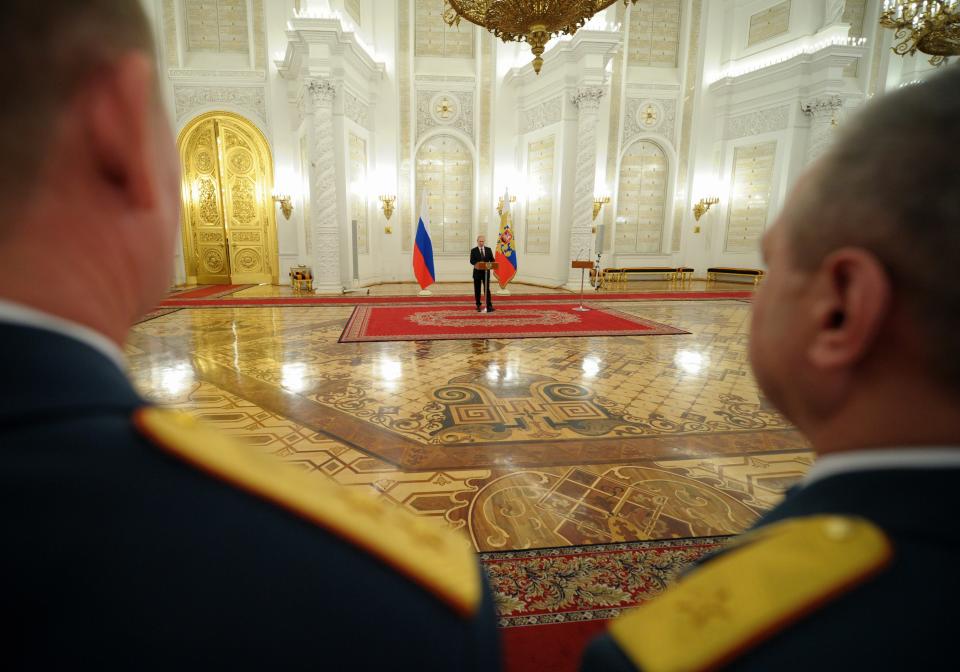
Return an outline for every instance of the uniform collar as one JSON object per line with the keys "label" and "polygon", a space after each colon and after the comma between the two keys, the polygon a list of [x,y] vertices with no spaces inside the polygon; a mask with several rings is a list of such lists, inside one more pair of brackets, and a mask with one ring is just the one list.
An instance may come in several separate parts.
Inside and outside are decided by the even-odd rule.
{"label": "uniform collar", "polygon": [[55,333],[80,342],[92,348],[106,357],[120,369],[125,370],[124,356],[120,348],[104,335],[90,328],[75,322],[11,301],[0,299],[0,323],[4,323],[30,327]]}
{"label": "uniform collar", "polygon": [[886,470],[935,469],[960,468],[960,446],[927,446],[923,447],[906,447],[860,450],[826,455],[818,459],[808,472],[799,485],[803,488],[834,475],[860,472]]}

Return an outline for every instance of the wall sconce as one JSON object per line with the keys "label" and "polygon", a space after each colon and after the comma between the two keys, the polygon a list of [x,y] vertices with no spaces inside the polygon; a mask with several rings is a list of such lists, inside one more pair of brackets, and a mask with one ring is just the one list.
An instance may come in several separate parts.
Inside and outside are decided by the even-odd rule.
{"label": "wall sconce", "polygon": [[712,205],[719,203],[719,197],[707,197],[699,200],[693,207],[693,213],[696,221],[699,221],[702,216],[708,211]]}
{"label": "wall sconce", "polygon": [[593,212],[592,217],[595,221],[604,205],[610,203],[610,195],[604,196],[595,196],[593,203]]}
{"label": "wall sconce", "polygon": [[[503,212],[504,202],[502,195],[498,200],[498,204],[496,208],[498,215],[502,216]],[[510,203],[515,203],[517,199],[516,195],[510,195]]]}
{"label": "wall sconce", "polygon": [[396,196],[392,195],[380,195],[379,198],[384,216],[388,220],[390,219],[394,211],[395,206]]}
{"label": "wall sconce", "polygon": [[292,197],[288,194],[283,194],[275,193],[272,197],[274,202],[280,205],[283,214],[285,219],[289,220],[293,210]]}

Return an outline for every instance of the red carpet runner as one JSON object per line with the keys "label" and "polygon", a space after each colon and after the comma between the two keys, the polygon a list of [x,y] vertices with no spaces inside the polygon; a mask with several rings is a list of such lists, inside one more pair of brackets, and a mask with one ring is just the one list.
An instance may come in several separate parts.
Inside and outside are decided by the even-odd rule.
{"label": "red carpet runner", "polygon": [[[195,292],[209,291],[205,288],[170,295],[160,303],[160,307],[247,307],[391,304],[396,302],[413,303],[457,302],[468,306],[474,304],[474,297],[470,295],[434,296],[429,297],[409,296],[319,296],[313,295],[278,297],[251,297],[196,296]],[[604,293],[592,292],[585,295],[588,301],[643,301],[666,300],[724,300],[751,299],[753,291],[692,291],[684,291]],[[552,294],[528,294],[497,298],[497,304],[555,301],[577,301],[577,295],[568,293]],[[227,294],[239,291],[236,285]]]}
{"label": "red carpet runner", "polygon": [[698,538],[481,554],[481,559],[489,577],[498,611],[507,672],[575,672],[588,641],[605,628],[607,620],[660,594],[685,568],[721,547],[727,537]]}
{"label": "red carpet runner", "polygon": [[357,342],[423,340],[445,340],[491,338],[521,338],[683,334],[690,333],[671,326],[647,320],[622,312],[591,305],[589,311],[581,312],[574,310],[577,303],[502,304],[492,313],[478,313],[474,306],[449,303],[423,305],[357,306],[340,337],[339,342]]}

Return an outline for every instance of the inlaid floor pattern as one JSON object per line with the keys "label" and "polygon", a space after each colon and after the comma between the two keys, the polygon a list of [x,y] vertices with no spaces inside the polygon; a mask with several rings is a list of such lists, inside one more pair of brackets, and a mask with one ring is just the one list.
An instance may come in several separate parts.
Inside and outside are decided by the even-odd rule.
{"label": "inlaid floor pattern", "polygon": [[251,445],[318,475],[354,487],[371,489],[396,505],[466,532],[480,551],[732,534],[741,531],[781,497],[784,489],[801,478],[813,459],[803,439],[760,397],[746,358],[750,305],[741,301],[618,302],[616,309],[691,331],[690,335],[369,343],[336,343],[353,307],[192,308],[161,315],[135,326],[127,347],[132,377],[144,394],[160,403],[183,408]]}

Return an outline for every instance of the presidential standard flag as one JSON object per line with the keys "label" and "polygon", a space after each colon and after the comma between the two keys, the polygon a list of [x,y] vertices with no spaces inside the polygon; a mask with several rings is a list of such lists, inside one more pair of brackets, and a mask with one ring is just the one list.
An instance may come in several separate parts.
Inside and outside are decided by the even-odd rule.
{"label": "presidential standard flag", "polygon": [[500,219],[500,229],[495,258],[498,263],[498,267],[495,271],[501,289],[505,289],[507,285],[516,274],[518,266],[518,259],[515,242],[512,231],[510,204],[510,197],[508,191],[504,193],[502,213]]}
{"label": "presidential standard flag", "polygon": [[419,219],[415,239],[413,254],[413,270],[422,291],[435,282],[435,275],[432,243],[428,229],[429,219],[426,197],[426,191],[421,196]]}

